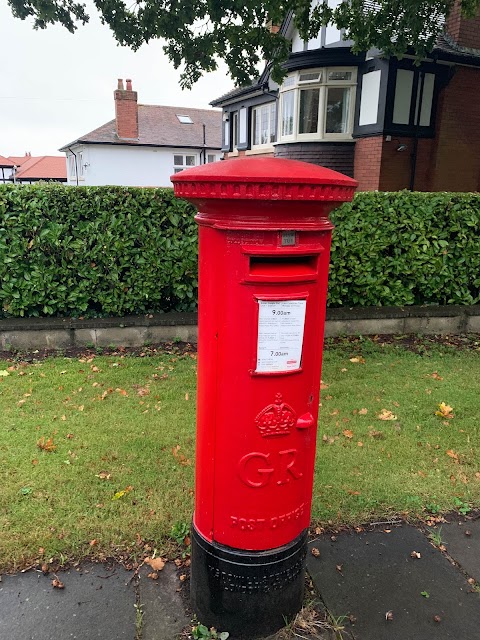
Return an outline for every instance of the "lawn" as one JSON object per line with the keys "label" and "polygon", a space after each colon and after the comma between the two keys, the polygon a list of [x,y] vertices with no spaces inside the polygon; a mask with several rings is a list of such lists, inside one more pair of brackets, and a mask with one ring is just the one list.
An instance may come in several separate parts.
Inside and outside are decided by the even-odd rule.
{"label": "lawn", "polygon": [[[86,354],[75,358],[56,357],[36,362],[0,361],[0,566],[13,568],[53,557],[61,561],[90,554],[115,555],[137,549],[140,541],[152,541],[160,553],[165,552],[173,524],[189,522],[193,507],[196,362],[195,353],[162,353],[149,349],[144,356]],[[400,346],[357,340],[328,346],[325,352],[312,518],[315,523],[353,524],[398,515],[411,519],[442,511],[480,506],[480,424],[478,420],[478,390],[480,379],[480,351],[475,346],[467,350],[437,344],[415,353]],[[444,416],[434,415],[442,402],[448,404]]]}

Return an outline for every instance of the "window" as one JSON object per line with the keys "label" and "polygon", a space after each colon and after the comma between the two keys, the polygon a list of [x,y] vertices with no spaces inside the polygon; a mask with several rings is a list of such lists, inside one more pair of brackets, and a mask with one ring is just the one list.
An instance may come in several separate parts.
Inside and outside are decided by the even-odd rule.
{"label": "window", "polygon": [[73,181],[76,177],[75,156],[72,154],[68,156],[68,167],[69,179]]}
{"label": "window", "polygon": [[182,115],[176,114],[176,116],[181,124],[193,124],[193,122],[190,116],[186,115]]}
{"label": "window", "polygon": [[174,174],[178,173],[186,168],[191,167],[196,165],[196,155],[192,155],[174,154]]}
{"label": "window", "polygon": [[[427,73],[399,68],[396,73],[396,79],[392,123],[400,125],[413,126],[417,125],[426,127],[430,126],[435,82],[435,75],[431,73]],[[422,101],[420,108],[420,96]]]}
{"label": "window", "polygon": [[276,102],[271,102],[252,109],[252,146],[267,146],[276,141]]}
{"label": "window", "polygon": [[238,113],[237,111],[232,113],[232,136],[233,148],[234,152],[237,148],[238,144]]}
{"label": "window", "polygon": [[288,75],[280,90],[280,137],[282,141],[338,139],[350,140],[352,135],[355,92],[357,72],[356,68],[324,68],[304,70]]}
{"label": "window", "polygon": [[78,176],[80,180],[84,180],[84,170],[85,168],[83,154],[82,152],[79,152],[77,156],[78,168]]}
{"label": "window", "polygon": [[216,154],[208,154],[207,157],[207,163],[211,163],[216,162]]}

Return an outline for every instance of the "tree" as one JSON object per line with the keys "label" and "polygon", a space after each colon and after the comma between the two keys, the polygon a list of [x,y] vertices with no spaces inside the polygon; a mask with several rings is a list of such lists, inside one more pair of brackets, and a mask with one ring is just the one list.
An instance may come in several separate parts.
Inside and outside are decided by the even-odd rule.
{"label": "tree", "polygon": [[[455,0],[347,0],[340,2],[336,8],[329,7],[328,0],[208,0],[132,0],[93,0],[103,22],[109,26],[118,42],[135,50],[152,39],[161,38],[166,41],[164,50],[176,68],[183,66],[180,82],[183,87],[189,88],[207,71],[216,70],[218,59],[224,59],[236,84],[245,85],[255,76],[258,63],[265,59],[272,63],[272,77],[279,81],[283,76],[281,65],[289,54],[289,43],[282,34],[273,32],[267,25],[280,25],[289,12],[293,12],[295,23],[303,39],[315,38],[322,25],[332,23],[345,30],[345,37],[354,41],[356,51],[364,51],[376,47],[388,55],[402,56],[409,49],[420,57],[433,48],[435,41],[443,29],[443,22],[453,8]],[[44,29],[50,24],[61,24],[71,32],[75,31],[78,24],[85,24],[89,20],[84,3],[74,0],[7,0],[15,17],[23,19],[34,17],[34,27]],[[462,0],[462,13],[468,17],[474,17],[480,5],[480,0]]]}

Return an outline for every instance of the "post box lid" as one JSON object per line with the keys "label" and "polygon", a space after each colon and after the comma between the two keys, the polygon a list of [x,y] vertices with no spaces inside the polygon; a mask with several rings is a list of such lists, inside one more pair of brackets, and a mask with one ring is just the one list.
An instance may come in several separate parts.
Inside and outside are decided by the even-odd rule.
{"label": "post box lid", "polygon": [[188,198],[217,199],[294,200],[319,201],[323,200],[341,202],[351,200],[358,184],[356,180],[330,169],[301,161],[270,157],[243,157],[197,166],[181,171],[171,177],[174,187],[175,195]]}

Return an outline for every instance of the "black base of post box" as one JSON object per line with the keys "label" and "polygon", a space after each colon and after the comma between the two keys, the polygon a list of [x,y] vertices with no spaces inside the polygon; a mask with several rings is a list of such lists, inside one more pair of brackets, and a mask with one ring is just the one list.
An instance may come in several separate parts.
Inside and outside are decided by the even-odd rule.
{"label": "black base of post box", "polygon": [[303,603],[307,536],[306,530],[289,544],[268,551],[244,551],[207,541],[192,525],[191,588],[191,603],[199,621],[209,627],[214,626],[217,630],[229,632],[237,637],[250,639],[272,633],[279,629],[301,609]]}

